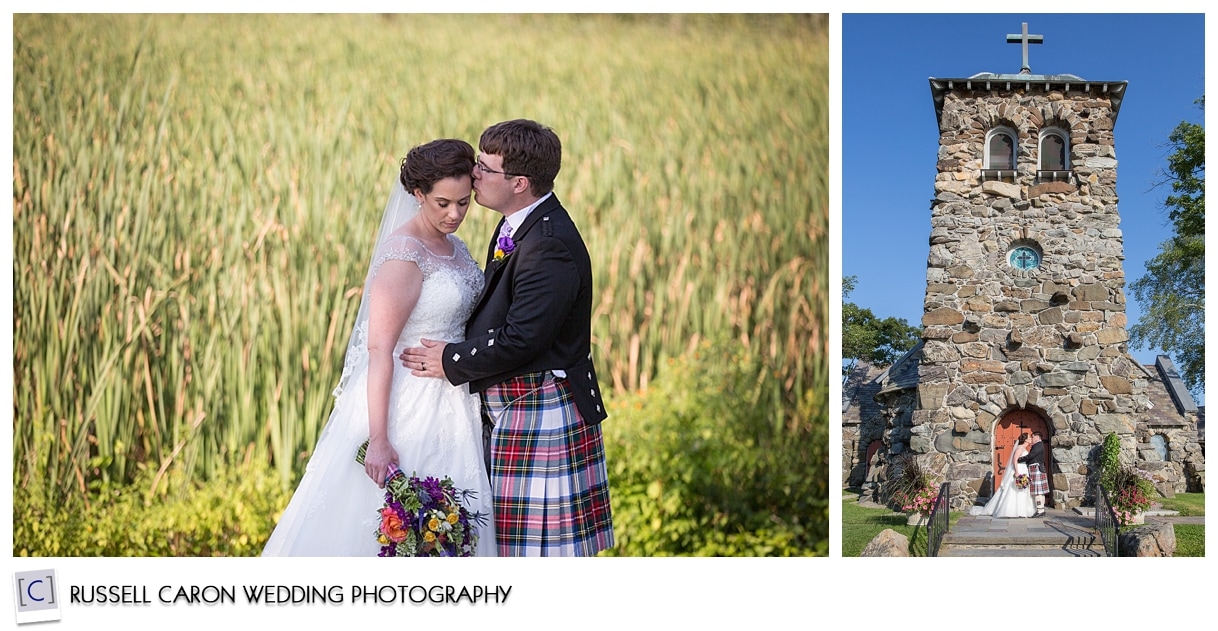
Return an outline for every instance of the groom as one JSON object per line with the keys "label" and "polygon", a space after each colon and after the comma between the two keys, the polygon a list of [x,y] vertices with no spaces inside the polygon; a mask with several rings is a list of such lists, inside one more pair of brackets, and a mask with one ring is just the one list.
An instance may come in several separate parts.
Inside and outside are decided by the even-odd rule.
{"label": "groom", "polygon": [[1027,454],[1018,458],[1018,462],[1027,464],[1029,468],[1030,486],[1030,491],[1033,496],[1036,507],[1036,511],[1033,517],[1043,517],[1045,513],[1045,495],[1048,491],[1048,485],[1045,460],[1045,451],[1042,434],[1038,431],[1034,431],[1030,440],[1032,444]]}
{"label": "groom", "polygon": [[561,163],[561,142],[551,129],[531,120],[511,120],[491,126],[481,135],[473,182],[477,204],[505,215],[487,249],[484,287],[467,324],[465,341],[454,343],[421,340],[422,347],[408,348],[399,357],[415,376],[443,377],[455,385],[466,384],[481,395],[483,420],[490,429],[488,456],[500,556],[590,556],[614,544],[605,455],[599,423],[607,417],[590,350],[593,286],[589,253],[572,219],[552,191]]}

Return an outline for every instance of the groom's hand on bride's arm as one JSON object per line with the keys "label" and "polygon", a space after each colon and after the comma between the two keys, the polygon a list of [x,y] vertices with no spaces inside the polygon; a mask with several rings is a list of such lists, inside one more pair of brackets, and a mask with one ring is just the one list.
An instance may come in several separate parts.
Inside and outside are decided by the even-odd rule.
{"label": "groom's hand on bride's arm", "polygon": [[424,338],[420,340],[421,347],[409,347],[403,350],[399,357],[403,366],[411,370],[411,374],[417,377],[446,378],[443,362],[443,354],[447,342],[432,340]]}

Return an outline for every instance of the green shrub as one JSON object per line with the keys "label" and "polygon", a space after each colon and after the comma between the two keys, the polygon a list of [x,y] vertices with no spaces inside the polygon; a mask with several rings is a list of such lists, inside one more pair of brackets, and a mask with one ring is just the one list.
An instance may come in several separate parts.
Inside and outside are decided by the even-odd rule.
{"label": "green shrub", "polygon": [[1100,451],[1099,460],[1099,469],[1100,483],[1110,496],[1116,493],[1117,488],[1116,479],[1121,469],[1119,457],[1120,453],[1120,440],[1116,433],[1110,433],[1106,435]]}
{"label": "green shrub", "polygon": [[798,422],[776,423],[752,386],[769,372],[728,345],[706,346],[689,359],[671,360],[646,394],[619,397],[612,402],[611,416],[604,426],[617,545],[609,554],[632,556],[783,556],[827,554],[828,533],[827,450],[827,419],[824,406],[807,405],[798,413],[808,415]]}
{"label": "green shrub", "polygon": [[189,480],[187,474],[173,469],[155,484],[156,473],[144,470],[132,485],[120,486],[101,485],[85,499],[66,505],[46,501],[45,494],[19,487],[15,489],[13,516],[14,556],[253,556],[259,554],[274,526],[276,513],[286,504],[289,492],[268,466],[246,465],[225,472],[207,484]]}
{"label": "green shrub", "polygon": [[882,496],[892,509],[899,512],[911,510],[906,507],[914,504],[919,496],[932,499],[938,496],[934,478],[931,473],[924,469],[916,454],[907,451],[899,455],[893,462],[894,475],[883,483]]}

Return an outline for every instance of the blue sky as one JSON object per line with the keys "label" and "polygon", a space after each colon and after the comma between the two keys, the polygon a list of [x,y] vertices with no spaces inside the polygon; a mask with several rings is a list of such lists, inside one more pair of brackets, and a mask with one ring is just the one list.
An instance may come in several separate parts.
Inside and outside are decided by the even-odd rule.
{"label": "blue sky", "polygon": [[[1043,34],[1045,42],[1028,46],[1032,74],[1072,74],[1091,81],[1127,81],[1129,85],[1115,125],[1117,180],[1127,283],[1145,274],[1144,263],[1158,253],[1158,244],[1172,235],[1162,201],[1171,190],[1166,186],[1154,187],[1166,166],[1168,134],[1183,120],[1202,124],[1205,113],[1193,102],[1204,94],[1204,17],[1199,14],[846,14],[842,15],[842,274],[859,280],[849,300],[883,317],[895,316],[917,326],[921,319],[938,135],[928,78],[960,78],[983,72],[1018,74],[1022,59],[1021,45],[1006,43],[1006,34],[1020,33],[1022,23],[1027,21],[1029,34]],[[1127,289],[1127,313],[1132,324],[1142,311]],[[1157,351],[1130,348],[1139,362],[1152,364]],[[876,160],[874,151],[883,147],[883,161]]]}

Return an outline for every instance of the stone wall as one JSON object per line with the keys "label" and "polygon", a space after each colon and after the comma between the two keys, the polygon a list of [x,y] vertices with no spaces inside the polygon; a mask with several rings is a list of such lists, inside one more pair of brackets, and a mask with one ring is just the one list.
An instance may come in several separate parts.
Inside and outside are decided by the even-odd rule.
{"label": "stone wall", "polygon": [[[863,496],[873,501],[881,501],[880,487],[887,478],[889,464],[893,458],[907,449],[913,404],[912,389],[893,388],[876,396],[876,412],[862,419],[848,417],[844,419],[842,426],[843,481],[847,487],[860,489]],[[868,464],[866,453],[870,443],[878,440],[882,443]]]}
{"label": "stone wall", "polygon": [[[1037,410],[1051,431],[1053,503],[1060,507],[1078,506],[1086,493],[1091,453],[1107,433],[1116,431],[1131,458],[1135,452],[1135,415],[1147,408],[1146,373],[1127,353],[1122,234],[1118,222],[1112,104],[1097,94],[961,90],[947,92],[942,109],[923,319],[924,341],[914,410],[907,429],[893,424],[891,442],[907,442],[928,467],[953,484],[956,509],[972,503],[992,465],[991,447],[993,425],[1012,409]],[[1047,125],[1069,130],[1071,178],[1067,181],[1039,182],[1036,176],[1038,132]],[[1019,136],[1017,170],[1005,179],[988,179],[982,169],[986,132],[998,125],[1014,129]],[[1021,271],[1007,263],[1008,252],[1022,244],[1042,252],[1040,269]]]}
{"label": "stone wall", "polygon": [[[1205,463],[1203,451],[1197,438],[1195,415],[1191,415],[1188,426],[1156,426],[1143,423],[1139,424],[1135,435],[1137,450],[1136,467],[1149,474],[1160,494],[1169,497],[1176,493],[1193,492],[1204,492],[1204,477]],[[1156,434],[1166,438],[1166,458],[1161,454],[1151,440]]]}

